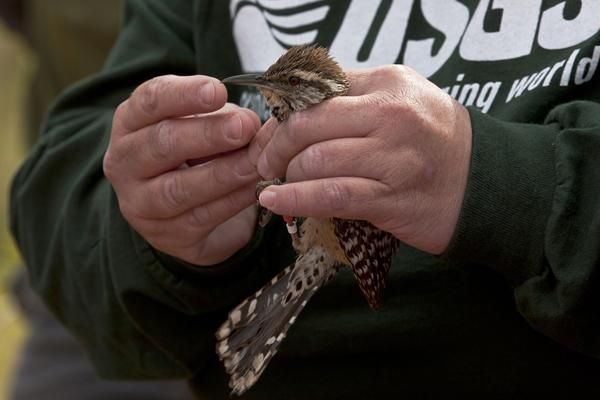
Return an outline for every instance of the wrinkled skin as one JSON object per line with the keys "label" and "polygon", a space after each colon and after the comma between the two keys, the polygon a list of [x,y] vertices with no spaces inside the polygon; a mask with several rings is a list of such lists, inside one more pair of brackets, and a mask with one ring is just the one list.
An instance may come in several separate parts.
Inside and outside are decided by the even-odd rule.
{"label": "wrinkled skin", "polygon": [[115,112],[109,147],[104,158],[104,170],[116,193],[122,214],[132,227],[156,249],[187,262],[199,265],[211,265],[226,259],[249,242],[254,229],[256,215],[255,204],[255,186],[259,179],[255,167],[249,162],[247,146],[260,126],[260,121],[254,113],[227,102],[226,88],[216,79],[204,76],[181,77],[173,76],[162,76],[142,84]]}
{"label": "wrinkled skin", "polygon": [[286,175],[288,185],[268,187],[260,196],[261,204],[278,214],[319,217],[335,217],[366,220],[383,230],[390,232],[405,243],[434,254],[440,254],[447,248],[456,226],[467,182],[471,148],[471,125],[467,110],[430,82],[409,68],[397,65],[349,71],[350,91],[347,96],[333,98],[302,112],[293,113],[285,123],[279,124],[272,120],[268,121],[258,133],[250,148],[250,155],[260,174],[267,179]]}

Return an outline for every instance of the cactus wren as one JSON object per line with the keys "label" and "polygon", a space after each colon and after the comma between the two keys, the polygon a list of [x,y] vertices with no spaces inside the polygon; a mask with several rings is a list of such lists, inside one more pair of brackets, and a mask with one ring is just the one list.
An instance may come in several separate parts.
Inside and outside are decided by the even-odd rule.
{"label": "cactus wren", "polygon": [[[256,382],[274,355],[290,327],[313,294],[338,272],[341,266],[350,267],[370,307],[374,309],[378,308],[393,254],[397,250],[399,242],[394,236],[378,229],[366,221],[351,220],[306,218],[301,224],[294,246],[299,254],[295,262],[283,270],[262,288],[231,311],[227,319],[217,331],[217,353],[230,377],[229,385],[233,394],[241,395]],[[292,112],[302,110],[335,96],[344,95],[349,87],[348,80],[337,62],[331,58],[325,48],[305,45],[292,47],[283,55],[263,74],[240,75],[224,79],[224,83],[256,86],[260,90],[278,121],[283,123]]]}

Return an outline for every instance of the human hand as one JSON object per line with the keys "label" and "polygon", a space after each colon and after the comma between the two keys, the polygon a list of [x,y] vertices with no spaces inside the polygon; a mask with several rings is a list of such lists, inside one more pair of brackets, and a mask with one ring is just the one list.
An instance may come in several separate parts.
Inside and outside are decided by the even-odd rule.
{"label": "human hand", "polygon": [[110,142],[104,158],[104,172],[116,192],[121,212],[130,225],[156,249],[190,263],[200,265],[212,265],[222,261],[247,244],[253,233],[256,215],[255,187],[259,177],[254,166],[249,162],[247,145],[261,125],[255,113],[231,104],[226,104],[227,94],[225,87],[216,79],[204,76],[162,76],[146,82],[137,88],[129,98],[119,106],[114,115]]}
{"label": "human hand", "polygon": [[471,151],[471,123],[467,110],[432,83],[409,68],[402,66],[386,66],[347,72],[350,84],[348,96],[334,98],[302,112],[293,113],[286,122],[279,124],[273,119],[269,120],[258,133],[250,148],[250,155],[260,174],[266,179],[286,175],[287,184],[267,187],[260,195],[261,204],[278,214],[299,216],[326,217],[366,220],[412,246],[434,254],[440,254],[446,249],[454,232],[466,187]]}

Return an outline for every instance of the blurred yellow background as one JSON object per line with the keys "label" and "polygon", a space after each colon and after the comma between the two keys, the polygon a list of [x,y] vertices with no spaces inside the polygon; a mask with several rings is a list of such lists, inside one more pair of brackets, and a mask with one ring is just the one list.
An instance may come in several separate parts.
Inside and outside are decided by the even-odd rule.
{"label": "blurred yellow background", "polygon": [[24,121],[24,111],[26,98],[34,67],[34,58],[22,39],[7,29],[4,25],[0,23],[0,130],[2,139],[0,149],[0,190],[2,194],[0,205],[2,209],[0,216],[1,227],[0,234],[0,331],[2,335],[0,350],[0,399],[6,399],[8,395],[9,382],[13,365],[24,334],[24,324],[11,301],[8,291],[9,282],[20,263],[18,255],[8,230],[8,190],[11,177],[25,154],[26,150],[26,130]]}
{"label": "blurred yellow background", "polygon": [[18,311],[10,295],[10,284],[18,268],[22,268],[18,253],[9,232],[8,195],[11,178],[26,154],[28,148],[36,138],[38,127],[49,105],[66,86],[99,70],[115,40],[120,24],[121,0],[106,0],[102,2],[75,0],[30,0],[7,3],[8,7],[18,4],[22,14],[7,14],[13,23],[22,28],[24,36],[8,28],[4,21],[0,20],[0,130],[2,139],[0,147],[0,188],[2,195],[0,202],[0,306],[0,400],[9,398],[10,383],[20,349],[27,335],[27,323]]}

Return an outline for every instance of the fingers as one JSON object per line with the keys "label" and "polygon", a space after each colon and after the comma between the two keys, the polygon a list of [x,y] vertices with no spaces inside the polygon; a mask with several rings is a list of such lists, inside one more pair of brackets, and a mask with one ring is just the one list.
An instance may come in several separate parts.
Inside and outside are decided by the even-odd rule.
{"label": "fingers", "polygon": [[[389,65],[374,68],[349,70],[345,71],[351,84],[347,96],[336,97],[300,112],[293,112],[287,121],[281,124],[266,124],[258,133],[257,147],[263,150],[257,161],[257,170],[267,180],[283,175],[287,164],[293,156],[312,144],[323,141],[346,137],[365,137],[379,129],[382,123],[391,119],[400,107],[393,108],[386,100],[392,91],[399,98],[405,98],[404,93],[411,80],[416,80],[415,73],[407,67],[395,65]],[[266,145],[261,144],[268,141]]]}
{"label": "fingers", "polygon": [[177,254],[177,257],[197,265],[212,265],[223,261],[248,243],[252,235],[256,217],[255,194],[255,184],[237,190],[218,200],[192,210],[171,219],[163,220],[139,220],[136,229],[140,232],[144,232],[146,238],[153,247],[170,254]]}
{"label": "fingers", "polygon": [[122,137],[117,146],[111,146],[108,156],[112,157],[112,161],[120,164],[119,169],[127,172],[129,176],[136,178],[148,178],[177,168],[183,164],[186,160],[199,159],[234,150],[242,147],[249,143],[257,129],[257,116],[250,111],[235,107],[228,107],[222,111],[189,118],[167,119]]}
{"label": "fingers", "polygon": [[254,206],[256,202],[255,191],[255,183],[237,189],[215,200],[189,210],[172,218],[160,219],[141,219],[136,226],[144,231],[149,241],[160,242],[162,246],[173,248],[186,248],[197,244],[200,238],[204,238],[218,226],[250,206]]}
{"label": "fingers", "polygon": [[[255,164],[250,163],[246,146],[260,127],[260,121],[253,112],[226,103],[227,93],[224,86],[216,79],[204,76],[183,77],[163,76],[142,84],[115,112],[109,145],[104,158],[104,173],[114,188],[123,217],[147,240],[156,248],[166,253],[192,263],[202,265],[214,264],[230,256],[249,240],[253,230],[255,215],[255,186],[258,180]],[[229,232],[222,230],[227,225]]]}
{"label": "fingers", "polygon": [[341,138],[365,137],[375,128],[373,118],[364,118],[364,99],[360,97],[337,97],[301,112],[292,113],[288,121],[281,124],[267,124],[258,132],[257,137],[271,138],[258,159],[257,168],[261,176],[268,180],[285,175],[286,166],[293,156],[312,144],[323,141]]}
{"label": "fingers", "polygon": [[297,155],[289,162],[285,176],[287,182],[293,182],[331,177],[350,176],[376,179],[382,175],[388,166],[378,150],[378,139],[368,137],[364,138],[348,138],[329,140],[311,145]]}
{"label": "fingers", "polygon": [[[243,210],[238,214],[217,226],[200,248],[196,248],[196,253],[199,260],[204,260],[203,265],[212,265],[224,261],[237,251],[241,249],[248,244],[255,230],[256,218],[256,209],[255,204],[256,198],[254,197],[253,205]],[[227,246],[222,245],[227,242]]]}
{"label": "fingers", "polygon": [[389,197],[389,187],[384,184],[374,180],[356,177],[344,177],[340,178],[329,178],[269,186],[260,195],[259,200],[262,205],[277,214],[323,218],[334,217],[350,219],[364,219],[373,217],[374,206],[377,205],[377,209],[382,209],[381,200]]}
{"label": "fingers", "polygon": [[150,216],[157,219],[176,216],[194,208],[218,199],[242,186],[257,182],[259,178],[255,168],[249,161],[246,150],[239,150],[230,154],[222,156],[208,162],[188,168],[175,170],[158,176],[142,183],[135,192],[131,193],[131,208],[130,213],[139,217]]}
{"label": "fingers", "polygon": [[275,132],[278,123],[275,118],[271,118],[266,121],[262,128],[259,127],[257,132],[251,142],[248,148],[248,153],[251,161],[255,166],[257,163],[260,155],[272,137]]}
{"label": "fingers", "polygon": [[223,84],[217,79],[201,75],[181,77],[181,76],[168,75],[155,78],[148,81],[139,86],[127,100],[119,106],[115,114],[115,124],[114,129],[121,134],[125,134],[166,119],[182,117],[189,115],[213,112],[223,107],[227,98],[227,92]]}

